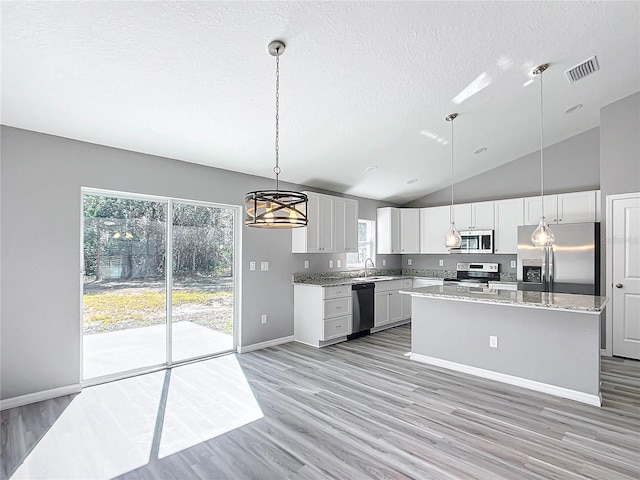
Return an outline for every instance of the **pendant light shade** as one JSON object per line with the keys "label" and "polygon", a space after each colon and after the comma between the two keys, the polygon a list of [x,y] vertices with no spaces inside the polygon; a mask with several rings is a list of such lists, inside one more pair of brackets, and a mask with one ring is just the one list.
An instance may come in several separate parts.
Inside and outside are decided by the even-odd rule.
{"label": "pendant light shade", "polygon": [[445,246],[450,249],[457,248],[461,246],[462,239],[460,234],[457,230],[455,226],[454,195],[454,154],[453,121],[458,115],[457,113],[453,113],[444,118],[447,122],[451,122],[451,195],[450,218],[450,226],[448,231],[445,236]]}
{"label": "pendant light shade", "polygon": [[553,246],[555,239],[554,234],[546,222],[544,214],[544,141],[543,130],[544,120],[543,97],[543,77],[542,73],[549,67],[549,64],[543,64],[535,68],[532,73],[540,76],[540,167],[541,189],[541,218],[538,226],[531,236],[531,240],[534,246],[541,247],[549,247]]}
{"label": "pendant light shade", "polygon": [[306,194],[300,192],[279,190],[279,175],[281,171],[279,164],[279,58],[285,50],[285,44],[280,41],[273,41],[268,46],[268,50],[271,55],[276,57],[276,122],[275,145],[275,166],[273,170],[276,178],[276,190],[260,190],[247,193],[245,197],[245,225],[260,228],[293,228],[307,226],[307,206],[308,198]]}

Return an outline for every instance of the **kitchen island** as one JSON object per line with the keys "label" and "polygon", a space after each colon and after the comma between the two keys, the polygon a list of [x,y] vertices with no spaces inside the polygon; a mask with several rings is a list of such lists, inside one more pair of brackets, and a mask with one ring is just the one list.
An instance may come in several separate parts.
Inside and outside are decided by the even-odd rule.
{"label": "kitchen island", "polygon": [[601,406],[600,385],[600,332],[601,316],[607,301],[606,297],[522,291],[510,291],[454,285],[443,285],[404,290],[399,293],[412,296],[412,360],[471,374],[594,405]]}

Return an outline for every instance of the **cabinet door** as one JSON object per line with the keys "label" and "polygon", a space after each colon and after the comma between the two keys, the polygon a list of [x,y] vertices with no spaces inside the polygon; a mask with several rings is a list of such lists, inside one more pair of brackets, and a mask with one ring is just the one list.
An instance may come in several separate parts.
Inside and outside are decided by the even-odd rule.
{"label": "cabinet door", "polygon": [[334,198],[329,196],[321,195],[319,198],[319,210],[318,214],[319,222],[318,240],[319,247],[319,251],[324,252],[332,252],[334,249],[334,235],[333,231],[334,227]]}
{"label": "cabinet door", "polygon": [[388,292],[388,319],[389,323],[399,321],[403,319],[402,304],[402,299],[403,295],[400,294],[399,291]]}
{"label": "cabinet door", "polygon": [[[319,195],[308,194],[308,204],[307,206],[308,224],[306,228],[306,251],[311,253],[316,252],[320,252],[320,238],[319,233],[321,226],[320,199]],[[298,233],[295,228],[294,230],[294,234]]]}
{"label": "cabinet door", "polygon": [[401,253],[420,253],[420,209],[408,208],[400,209],[400,247]]}
{"label": "cabinet door", "polygon": [[[459,231],[469,230],[473,230],[472,209],[472,204],[468,203],[466,204],[458,204],[454,206],[455,219],[454,219],[456,226]],[[449,224],[447,222],[447,229]],[[445,232],[448,230],[443,231]]]}
{"label": "cabinet door", "polygon": [[344,252],[358,252],[358,202],[354,200],[345,200],[344,241]]}
{"label": "cabinet door", "polygon": [[494,215],[494,202],[492,201],[475,203],[471,204],[472,222],[472,226],[474,230],[493,230],[495,226]]}
{"label": "cabinet door", "polygon": [[385,207],[377,209],[377,252],[380,254],[385,254],[400,253],[400,209],[392,207]]}
{"label": "cabinet door", "polygon": [[596,222],[596,191],[586,191],[584,192],[578,192],[562,194],[557,194],[558,202],[558,223],[571,223]]}
{"label": "cabinet door", "polygon": [[[541,214],[541,205],[540,196],[536,197],[528,197],[524,198],[525,204],[525,225],[539,225]],[[553,224],[557,223],[557,218],[558,202],[557,195],[546,195],[544,198],[544,211],[546,220],[548,224]]]}
{"label": "cabinet door", "polygon": [[427,254],[449,254],[449,250],[445,246],[445,235],[447,232],[450,224],[449,217],[449,206],[442,206],[438,207],[420,208],[420,253]]}
{"label": "cabinet door", "polygon": [[517,227],[524,224],[524,198],[511,199],[503,200],[494,202],[495,218],[494,251],[501,254],[517,254]]}
{"label": "cabinet door", "polygon": [[374,326],[376,327],[381,326],[389,322],[388,305],[389,305],[388,296],[389,298],[388,292],[375,292],[374,315]]}
{"label": "cabinet door", "polygon": [[[409,295],[401,295],[402,299],[402,319],[407,319],[411,317],[411,309],[412,301],[411,303],[412,297]],[[411,289],[413,286],[413,279],[407,279],[403,281],[403,289]]]}

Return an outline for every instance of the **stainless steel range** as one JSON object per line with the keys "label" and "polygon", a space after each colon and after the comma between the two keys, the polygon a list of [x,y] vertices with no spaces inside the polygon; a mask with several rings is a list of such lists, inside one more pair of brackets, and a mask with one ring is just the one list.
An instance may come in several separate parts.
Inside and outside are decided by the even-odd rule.
{"label": "stainless steel range", "polygon": [[456,278],[444,278],[445,284],[453,284],[475,286],[488,286],[488,282],[499,281],[500,279],[499,268],[499,263],[461,263],[456,264]]}

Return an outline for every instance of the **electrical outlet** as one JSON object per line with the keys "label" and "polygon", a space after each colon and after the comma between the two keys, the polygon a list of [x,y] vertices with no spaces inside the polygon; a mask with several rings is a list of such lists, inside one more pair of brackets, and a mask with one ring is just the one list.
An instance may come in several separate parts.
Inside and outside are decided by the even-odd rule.
{"label": "electrical outlet", "polygon": [[268,261],[264,261],[262,262],[261,263],[261,271],[268,271],[269,269],[269,263]]}
{"label": "electrical outlet", "polygon": [[329,263],[329,268],[333,268],[334,264],[333,260],[329,260],[328,265]]}
{"label": "electrical outlet", "polygon": [[439,259],[439,266],[441,266],[441,268],[444,264],[444,263],[443,259]]}
{"label": "electrical outlet", "polygon": [[516,262],[515,260],[511,260],[510,264],[511,266],[511,268],[516,268]]}
{"label": "electrical outlet", "polygon": [[412,260],[410,257],[407,261],[408,266],[411,266],[412,264]]}
{"label": "electrical outlet", "polygon": [[309,268],[309,260],[305,260],[304,263],[304,268],[307,269]]}
{"label": "electrical outlet", "polygon": [[490,342],[489,346],[492,348],[498,348],[498,337],[496,336],[490,336]]}
{"label": "electrical outlet", "polygon": [[341,261],[339,258],[336,262],[336,266],[337,268],[341,268]]}
{"label": "electrical outlet", "polygon": [[249,263],[249,267],[250,271],[255,271],[256,269],[256,262],[254,261],[250,261]]}
{"label": "electrical outlet", "polygon": [[385,266],[386,266],[386,259],[383,259],[382,261],[382,265]]}
{"label": "electrical outlet", "polygon": [[261,322],[262,324],[266,324],[267,322],[267,314],[262,314],[261,317]]}

